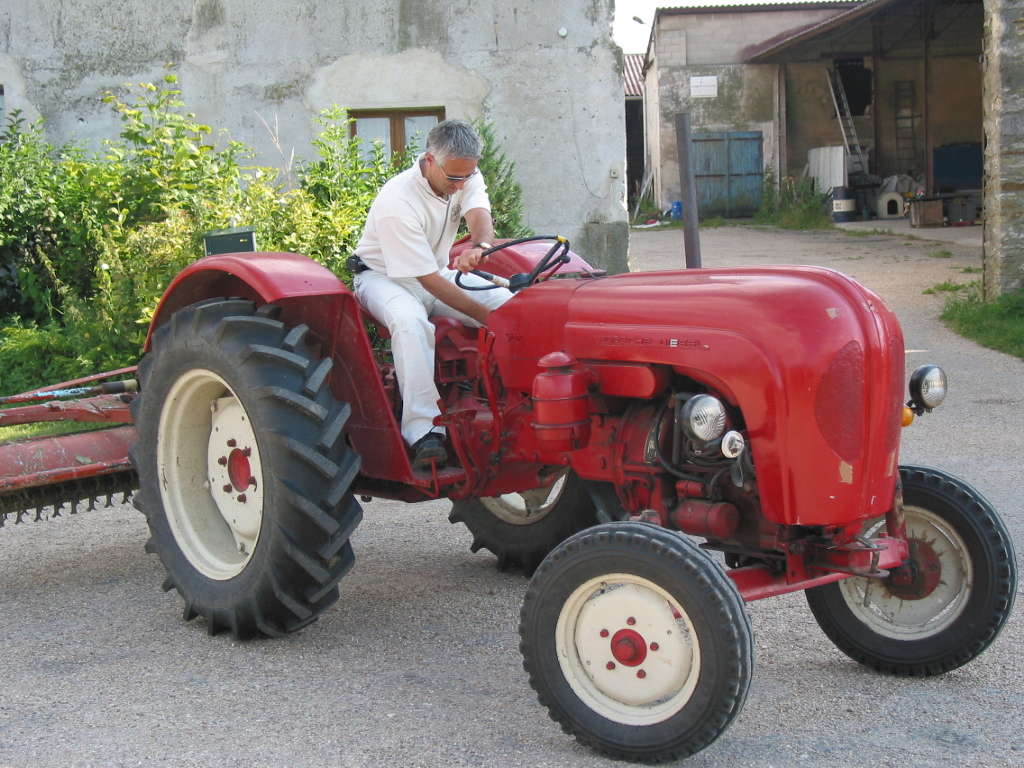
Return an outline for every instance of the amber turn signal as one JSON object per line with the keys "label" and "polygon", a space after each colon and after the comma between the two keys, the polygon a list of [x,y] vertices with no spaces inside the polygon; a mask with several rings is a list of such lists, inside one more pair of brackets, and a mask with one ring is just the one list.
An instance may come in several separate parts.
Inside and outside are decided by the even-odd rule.
{"label": "amber turn signal", "polygon": [[911,425],[913,423],[915,416],[911,408],[904,406],[903,409],[901,424],[903,428]]}

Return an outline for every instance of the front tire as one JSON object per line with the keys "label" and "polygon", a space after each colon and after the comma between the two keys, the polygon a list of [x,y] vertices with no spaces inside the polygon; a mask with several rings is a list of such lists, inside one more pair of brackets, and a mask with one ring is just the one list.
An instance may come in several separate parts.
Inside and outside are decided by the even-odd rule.
{"label": "front tire", "polygon": [[154,334],[152,349],[139,366],[141,393],[132,406],[139,439],[131,454],[141,482],[135,505],[145,514],[152,535],[145,549],[158,555],[168,573],[164,589],[176,588],[185,602],[184,618],[205,617],[210,635],[228,628],[236,638],[289,633],[311,623],[338,598],[337,584],[355,560],[348,538],[363,514],[349,488],[359,469],[359,458],[347,445],[342,431],[350,408],[332,398],[328,383],[331,360],[317,358],[305,325],[289,328],[277,319],[278,308],[240,300],[211,300],[180,310]]}
{"label": "front tire", "polygon": [[595,507],[584,481],[571,470],[566,470],[549,485],[532,490],[498,496],[454,501],[449,522],[466,524],[473,537],[471,552],[486,548],[497,556],[499,571],[520,569],[528,574],[533,572],[542,559],[557,545],[575,533],[597,523]]}
{"label": "front tire", "polygon": [[[808,590],[805,595],[815,618],[827,636],[849,657],[875,670],[901,676],[925,676],[941,674],[966,664],[986,649],[1001,631],[1012,609],[1017,583],[1016,561],[1010,536],[993,507],[980,493],[962,481],[940,471],[923,467],[901,466],[900,473],[911,561],[884,580],[856,577]],[[884,532],[884,520],[867,529],[868,536]]]}
{"label": "front tire", "polygon": [[669,761],[693,754],[711,744],[737,716],[747,696],[753,665],[752,630],[738,591],[719,565],[686,538],[651,525],[629,522],[600,525],[579,533],[558,546],[542,563],[530,583],[521,612],[521,648],[530,682],[552,718],[579,741],[615,758],[651,762]]}

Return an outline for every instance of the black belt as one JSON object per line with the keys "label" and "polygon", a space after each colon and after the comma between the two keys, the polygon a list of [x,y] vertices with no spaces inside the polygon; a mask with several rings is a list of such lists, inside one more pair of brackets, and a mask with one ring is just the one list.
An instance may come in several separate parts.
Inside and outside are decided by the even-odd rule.
{"label": "black belt", "polygon": [[353,255],[346,259],[346,266],[351,274],[357,274],[372,269],[362,261],[360,257]]}

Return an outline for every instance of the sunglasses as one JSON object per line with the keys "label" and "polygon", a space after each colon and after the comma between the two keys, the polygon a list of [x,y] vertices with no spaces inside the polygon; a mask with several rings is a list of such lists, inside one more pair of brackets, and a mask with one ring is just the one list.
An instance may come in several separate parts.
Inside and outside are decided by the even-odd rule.
{"label": "sunglasses", "polygon": [[449,182],[458,183],[467,181],[479,173],[479,169],[474,170],[472,173],[462,176],[455,176],[448,174],[443,165],[435,159],[434,160],[445,175],[445,177]]}

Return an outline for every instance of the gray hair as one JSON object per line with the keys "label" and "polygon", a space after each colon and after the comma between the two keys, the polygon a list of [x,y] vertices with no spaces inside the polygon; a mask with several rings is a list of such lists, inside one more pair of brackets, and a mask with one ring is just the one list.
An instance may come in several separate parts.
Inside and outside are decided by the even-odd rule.
{"label": "gray hair", "polygon": [[426,148],[438,161],[443,161],[448,158],[464,158],[478,160],[482,153],[482,141],[473,126],[468,121],[452,119],[440,122],[431,129],[427,137]]}

